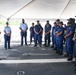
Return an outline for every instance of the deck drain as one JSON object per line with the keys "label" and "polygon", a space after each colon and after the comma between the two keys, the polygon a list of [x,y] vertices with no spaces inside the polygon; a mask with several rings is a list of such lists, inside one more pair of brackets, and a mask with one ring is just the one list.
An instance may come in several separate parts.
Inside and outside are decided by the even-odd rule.
{"label": "deck drain", "polygon": [[23,71],[19,71],[18,70],[17,75],[25,75],[25,72]]}

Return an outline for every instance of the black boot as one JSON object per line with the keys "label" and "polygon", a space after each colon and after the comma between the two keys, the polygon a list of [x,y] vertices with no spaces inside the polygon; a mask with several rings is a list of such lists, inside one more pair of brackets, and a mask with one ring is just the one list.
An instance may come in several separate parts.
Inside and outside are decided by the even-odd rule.
{"label": "black boot", "polygon": [[76,66],[76,59],[75,62],[74,61],[73,66]]}
{"label": "black boot", "polygon": [[35,43],[34,47],[38,46],[36,45]]}
{"label": "black boot", "polygon": [[67,54],[62,55],[65,57],[69,57],[69,55]]}
{"label": "black boot", "polygon": [[60,53],[60,51],[56,50],[56,54]]}
{"label": "black boot", "polygon": [[54,48],[54,46],[51,46],[51,48]]}
{"label": "black boot", "polygon": [[72,55],[71,57],[70,55],[67,60],[70,61],[74,60],[73,59]]}
{"label": "black boot", "polygon": [[58,55],[62,55],[63,54],[61,50]]}
{"label": "black boot", "polygon": [[41,44],[38,45],[41,47]]}
{"label": "black boot", "polygon": [[57,47],[56,47],[52,50],[57,50]]}

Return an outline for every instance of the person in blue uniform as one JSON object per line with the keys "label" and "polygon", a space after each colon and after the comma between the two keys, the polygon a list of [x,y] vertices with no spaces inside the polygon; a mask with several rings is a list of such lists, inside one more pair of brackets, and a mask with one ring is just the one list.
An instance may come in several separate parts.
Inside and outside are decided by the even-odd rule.
{"label": "person in blue uniform", "polygon": [[49,23],[49,21],[47,21],[47,22],[44,29],[45,31],[44,30],[45,34],[45,47],[48,46],[50,46],[50,38],[51,26]]}
{"label": "person in blue uniform", "polygon": [[68,21],[69,23],[70,21],[75,31],[76,26],[75,19],[73,18],[69,18]]}
{"label": "person in blue uniform", "polygon": [[74,46],[74,53],[75,61],[73,65],[76,66],[76,28],[75,31],[73,39],[74,43],[74,44],[73,48]]}
{"label": "person in blue uniform", "polygon": [[28,25],[26,24],[24,19],[22,19],[22,23],[21,23],[19,28],[21,31],[21,46],[23,46],[23,38],[25,38],[25,45],[27,45],[27,35]]}
{"label": "person in blue uniform", "polygon": [[51,48],[54,48],[55,46],[55,36],[54,32],[55,34],[56,25],[57,25],[55,21],[54,24],[54,25],[52,29],[52,44]]}
{"label": "person in blue uniform", "polygon": [[34,30],[34,23],[32,23],[32,26],[30,28],[30,46],[32,42],[32,37],[34,40],[34,33],[35,35]]}
{"label": "person in blue uniform", "polygon": [[34,28],[35,36],[34,35],[35,40],[35,44],[34,47],[38,46],[37,45],[37,41],[38,41],[40,48],[41,46],[41,34],[42,30],[41,26],[39,22],[39,20],[37,20],[37,23]]}
{"label": "person in blue uniform", "polygon": [[[41,45],[42,45],[42,37],[43,37],[43,27],[41,26]],[[40,24],[41,25],[41,24]]]}
{"label": "person in blue uniform", "polygon": [[74,29],[71,22],[69,22],[68,21],[67,26],[64,36],[65,40],[65,48],[68,58],[67,60],[69,61],[73,59],[73,40],[72,39],[74,35]]}
{"label": "person in blue uniform", "polygon": [[62,25],[63,25],[63,24],[62,20],[59,24],[59,26],[56,36],[57,36],[56,40],[57,38],[57,53],[60,55],[62,55],[63,49],[63,39],[64,29]]}
{"label": "person in blue uniform", "polygon": [[7,51],[7,46],[9,50],[10,48],[10,43],[11,33],[11,29],[8,22],[6,22],[6,26],[4,28],[4,47]]}
{"label": "person in blue uniform", "polygon": [[54,35],[55,33],[55,48],[52,50],[56,50],[56,53],[58,53],[57,48],[57,42],[58,44],[57,40],[57,36],[56,35],[58,31],[59,27],[60,19],[57,19],[56,22],[56,27]]}

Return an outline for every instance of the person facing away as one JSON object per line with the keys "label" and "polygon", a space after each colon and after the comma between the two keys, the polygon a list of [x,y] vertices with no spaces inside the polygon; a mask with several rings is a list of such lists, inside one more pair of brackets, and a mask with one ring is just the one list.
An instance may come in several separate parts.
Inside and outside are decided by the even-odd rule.
{"label": "person facing away", "polygon": [[45,47],[48,46],[50,46],[50,38],[51,26],[48,20],[47,22],[44,29],[45,37]]}
{"label": "person facing away", "polygon": [[23,38],[25,38],[25,45],[27,45],[27,33],[28,27],[27,22],[26,24],[24,19],[22,19],[22,23],[21,23],[19,28],[21,31],[21,46],[23,46]]}
{"label": "person facing away", "polygon": [[42,30],[39,20],[37,20],[37,24],[36,24],[34,29],[35,35],[35,46],[34,44],[35,48],[37,45],[37,41],[38,41],[40,48],[41,46],[41,34]]}
{"label": "person facing away", "polygon": [[30,46],[32,42],[32,37],[34,40],[34,33],[35,35],[34,30],[34,23],[32,23],[32,26],[30,28]]}
{"label": "person facing away", "polygon": [[4,47],[6,51],[8,47],[9,50],[10,49],[10,45],[11,33],[11,29],[8,22],[6,22],[6,26],[4,28]]}

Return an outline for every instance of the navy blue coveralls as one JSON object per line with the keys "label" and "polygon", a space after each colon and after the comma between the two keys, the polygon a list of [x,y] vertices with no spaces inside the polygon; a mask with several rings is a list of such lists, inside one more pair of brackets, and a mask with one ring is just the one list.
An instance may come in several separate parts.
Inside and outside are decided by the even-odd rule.
{"label": "navy blue coveralls", "polygon": [[[75,62],[76,60],[76,39],[75,39],[74,44],[74,52]],[[74,38],[75,38],[76,38],[76,33],[75,31]]]}
{"label": "navy blue coveralls", "polygon": [[75,62],[76,60],[76,39],[74,42],[74,52]]}
{"label": "navy blue coveralls", "polygon": [[[45,35],[45,45],[47,45],[47,40],[48,42],[48,47],[50,44],[50,32],[49,33]],[[47,33],[49,31],[51,31],[51,25],[45,25],[45,33]]]}
{"label": "navy blue coveralls", "polygon": [[43,27],[41,26],[42,31],[41,32],[41,43],[42,45],[42,41],[43,31]]}
{"label": "navy blue coveralls", "polygon": [[55,33],[54,35],[56,28],[56,26],[53,26],[52,31],[52,45],[54,48],[55,44]]}
{"label": "navy blue coveralls", "polygon": [[32,42],[32,38],[34,38],[34,33],[35,35],[34,30],[34,26],[32,27],[30,27],[30,44]]}
{"label": "navy blue coveralls", "polygon": [[[35,40],[35,45],[37,45],[37,40],[40,46],[41,44],[41,32],[40,34],[36,34],[35,32],[35,38],[34,36]],[[41,25],[35,25],[35,30],[37,33],[41,31],[39,30],[42,30]]]}
{"label": "navy blue coveralls", "polygon": [[58,36],[57,37],[57,50],[58,52],[62,52],[63,50],[63,38],[64,28],[63,27],[59,27],[58,32],[58,33],[62,32],[62,34]]}
{"label": "navy blue coveralls", "polygon": [[67,26],[65,35],[69,34],[71,31],[72,33],[73,34],[65,39],[66,40],[65,43],[65,48],[67,55],[72,56],[73,54],[73,39],[72,41],[74,34],[74,28],[72,25],[68,26]]}
{"label": "navy blue coveralls", "polygon": [[[57,48],[57,43],[58,43],[56,34],[55,37],[55,44]],[[58,30],[60,27],[61,26],[57,25],[55,31],[56,32],[58,32]]]}

